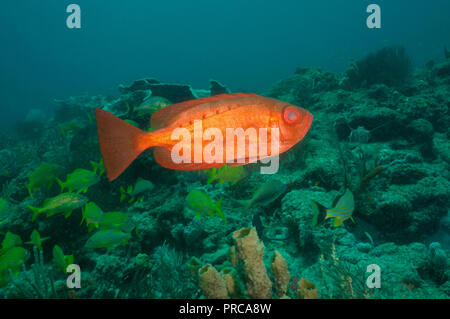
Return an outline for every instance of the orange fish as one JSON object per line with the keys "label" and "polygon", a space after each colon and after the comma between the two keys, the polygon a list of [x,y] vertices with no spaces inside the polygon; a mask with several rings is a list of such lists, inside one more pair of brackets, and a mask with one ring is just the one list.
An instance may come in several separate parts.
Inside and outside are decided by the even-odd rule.
{"label": "orange fish", "polygon": [[[248,93],[234,93],[217,95],[188,101],[170,105],[154,113],[151,118],[152,132],[146,132],[135,127],[102,109],[95,109],[100,150],[102,154],[107,176],[110,181],[115,179],[146,149],[154,146],[154,159],[163,167],[176,170],[202,170],[221,166],[226,163],[231,166],[244,165],[265,158],[275,156],[286,151],[304,138],[311,125],[313,117],[307,110],[278,100]],[[255,139],[246,134],[241,142],[234,143],[240,137],[228,134],[228,130],[246,132],[252,127],[257,134]],[[173,161],[172,153],[175,147],[183,149],[182,162]],[[209,151],[214,156],[218,156],[221,160],[213,162],[206,157],[202,158],[202,154]],[[173,136],[177,129],[181,129],[193,138],[187,140],[182,136]],[[277,136],[278,149],[272,150],[273,136]],[[217,148],[221,143],[226,146],[220,154]],[[266,143],[268,151],[262,153],[260,147]],[[259,150],[256,156],[250,152],[250,148]],[[264,138],[260,129],[265,129],[267,134]],[[214,136],[214,148],[211,145]],[[208,131],[213,133],[206,136]]]}

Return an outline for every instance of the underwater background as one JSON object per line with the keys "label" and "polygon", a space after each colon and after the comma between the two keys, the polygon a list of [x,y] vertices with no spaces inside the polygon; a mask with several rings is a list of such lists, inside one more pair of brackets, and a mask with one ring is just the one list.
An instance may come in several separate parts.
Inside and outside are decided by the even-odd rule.
{"label": "underwater background", "polygon": [[[81,29],[66,27],[68,1],[5,0],[0,6],[0,229],[0,298],[303,298],[432,298],[447,299],[450,294],[449,267],[450,231],[450,112],[450,25],[448,1],[375,1],[381,8],[381,29],[369,29],[366,24],[368,1],[186,1],[76,1],[81,9]],[[107,179],[99,146],[94,108],[105,109],[141,130],[151,131],[149,119],[156,112],[176,103],[222,94],[241,92],[255,93],[305,108],[315,116],[307,137],[280,157],[280,170],[274,175],[260,174],[259,163],[188,172],[165,169],[156,162],[151,150],[144,152],[114,182]],[[339,224],[334,217],[318,222],[319,214],[341,206],[350,195],[353,205],[345,208],[352,216]],[[80,288],[67,286],[67,266],[78,265],[81,272]],[[373,271],[380,270],[380,289],[367,284]]]}

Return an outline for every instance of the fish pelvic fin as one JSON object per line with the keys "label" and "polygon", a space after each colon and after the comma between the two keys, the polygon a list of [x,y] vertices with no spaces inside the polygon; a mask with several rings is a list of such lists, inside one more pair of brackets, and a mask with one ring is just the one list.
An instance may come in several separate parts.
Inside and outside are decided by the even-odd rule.
{"label": "fish pelvic fin", "polygon": [[35,207],[31,206],[28,206],[28,207],[33,213],[32,218],[32,222],[34,222],[37,217],[41,212],[40,213],[40,208]]}
{"label": "fish pelvic fin", "polygon": [[313,220],[312,221],[312,227],[314,227],[321,223],[326,219],[327,219],[327,210],[324,206],[313,200],[311,200],[311,205],[314,212]]}
{"label": "fish pelvic fin", "polygon": [[146,132],[131,125],[110,113],[104,110],[96,108],[95,111],[99,144],[104,164],[109,181],[116,179],[145,149],[156,145],[153,138],[154,134]]}

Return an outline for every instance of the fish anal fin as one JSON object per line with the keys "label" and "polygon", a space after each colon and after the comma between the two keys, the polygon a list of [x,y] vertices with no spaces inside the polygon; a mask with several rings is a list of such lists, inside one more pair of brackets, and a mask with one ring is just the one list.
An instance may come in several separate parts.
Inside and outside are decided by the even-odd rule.
{"label": "fish anal fin", "polygon": [[252,158],[247,158],[246,157],[245,162],[241,163],[236,161],[237,162],[230,162],[226,164],[231,167],[247,165],[247,164],[254,163],[258,161],[258,157],[250,157]]}
{"label": "fish anal fin", "polygon": [[154,152],[154,157],[155,161],[163,167],[170,169],[177,170],[188,171],[206,169],[219,167],[225,164],[222,163],[209,163],[211,164],[205,163],[201,164],[192,162],[190,163],[174,163],[171,156],[171,151],[164,147],[155,147]]}

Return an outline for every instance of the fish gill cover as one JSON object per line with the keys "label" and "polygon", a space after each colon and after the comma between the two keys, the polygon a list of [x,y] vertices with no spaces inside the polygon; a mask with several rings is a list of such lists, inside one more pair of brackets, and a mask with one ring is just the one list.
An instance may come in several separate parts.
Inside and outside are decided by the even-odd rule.
{"label": "fish gill cover", "polygon": [[[222,7],[205,1],[176,1],[177,5],[144,1],[107,1],[79,1],[81,23],[77,19],[75,6],[66,13],[66,6],[56,2],[5,2],[0,13],[0,27],[11,32],[2,36],[0,91],[0,170],[0,298],[153,298],[176,299],[225,298],[295,298],[306,299],[365,298],[423,298],[448,299],[450,295],[450,171],[450,70],[448,1],[410,2],[407,8],[394,1],[382,2],[371,11],[360,1],[297,1],[252,3],[229,1]],[[241,139],[248,150],[233,146],[220,153],[218,146],[227,139],[226,128],[245,129],[266,129],[266,141],[259,132],[253,141],[250,132]],[[265,156],[250,156],[250,145],[263,152],[278,133],[279,149],[267,147]],[[36,6],[29,24],[17,23],[19,13],[29,16],[26,6]],[[81,277],[79,284],[67,285],[68,271]],[[192,138],[170,138],[177,128]],[[204,130],[200,146],[196,141],[199,120]],[[277,163],[275,174],[264,174],[264,168]],[[210,161],[223,159],[229,149],[236,151],[226,162]],[[377,9],[381,10],[381,25],[377,25]],[[195,158],[199,148],[203,157]]]}

